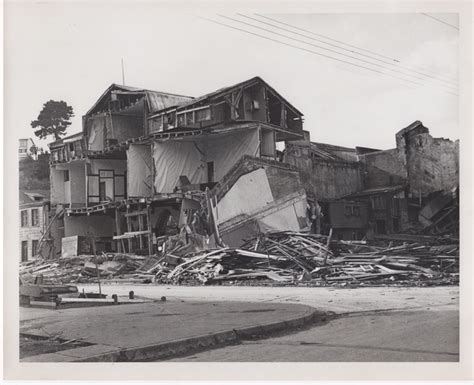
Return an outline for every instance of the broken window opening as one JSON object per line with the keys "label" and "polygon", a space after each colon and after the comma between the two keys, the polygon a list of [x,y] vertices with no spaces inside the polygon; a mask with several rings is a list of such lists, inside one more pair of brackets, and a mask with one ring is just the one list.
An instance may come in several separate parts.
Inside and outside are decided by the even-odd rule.
{"label": "broken window opening", "polygon": [[269,92],[268,93],[268,113],[269,123],[279,126],[281,126],[281,124],[282,104],[280,100]]}

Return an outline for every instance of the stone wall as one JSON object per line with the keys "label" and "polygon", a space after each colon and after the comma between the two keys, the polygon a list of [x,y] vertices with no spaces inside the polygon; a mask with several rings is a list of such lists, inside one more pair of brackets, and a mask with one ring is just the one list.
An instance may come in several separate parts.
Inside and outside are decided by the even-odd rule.
{"label": "stone wall", "polygon": [[407,173],[405,155],[397,149],[391,149],[389,150],[373,152],[359,155],[360,162],[364,165],[364,180],[365,188],[368,189],[388,186],[393,185],[401,185],[406,183],[407,177]]}
{"label": "stone wall", "polygon": [[314,158],[302,157],[287,155],[286,160],[287,162],[298,169],[303,186],[309,197],[322,200],[329,199],[336,199],[363,189],[363,184],[362,171],[359,163],[352,162],[327,161]]}
{"label": "stone wall", "polygon": [[422,133],[417,135],[409,136],[406,144],[407,170],[410,188],[410,193],[415,196],[419,194],[426,195],[436,191],[454,189],[459,183],[459,141],[453,141],[442,138],[434,138],[427,133]]}

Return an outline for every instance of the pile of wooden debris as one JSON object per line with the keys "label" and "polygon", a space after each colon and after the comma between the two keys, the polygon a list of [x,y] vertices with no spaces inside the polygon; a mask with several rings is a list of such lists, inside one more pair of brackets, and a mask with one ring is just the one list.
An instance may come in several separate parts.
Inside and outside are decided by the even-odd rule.
{"label": "pile of wooden debris", "polygon": [[310,282],[321,285],[341,282],[362,283],[366,281],[387,283],[398,282],[428,281],[433,284],[453,284],[458,282],[459,256],[458,244],[437,246],[414,243],[386,247],[369,245],[365,242],[329,241],[327,237],[319,235],[290,232],[267,233],[244,243],[241,249],[221,249],[203,252],[185,257],[185,261],[167,273],[156,278],[162,283],[189,283],[195,281],[208,284],[223,281],[231,281],[265,279],[285,283]]}
{"label": "pile of wooden debris", "polygon": [[135,255],[106,253],[99,256],[84,256],[61,258],[53,263],[39,261],[22,265],[19,273],[26,283],[39,273],[54,282],[68,283],[79,282],[94,282],[98,279],[107,279],[115,282],[142,283],[205,284],[251,282],[285,284],[307,283],[319,286],[343,284],[404,284],[408,285],[429,284],[457,284],[459,279],[459,243],[443,244],[397,241],[384,242],[379,240],[370,244],[364,241],[345,241],[331,240],[328,236],[293,232],[273,232],[245,241],[240,248],[189,249],[178,242],[168,242],[160,254],[148,257]]}

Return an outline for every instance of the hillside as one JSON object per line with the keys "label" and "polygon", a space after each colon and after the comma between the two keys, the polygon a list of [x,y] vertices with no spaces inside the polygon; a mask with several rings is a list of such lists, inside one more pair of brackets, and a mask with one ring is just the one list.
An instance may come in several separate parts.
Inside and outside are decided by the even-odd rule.
{"label": "hillside", "polygon": [[50,190],[50,181],[49,154],[40,154],[37,161],[30,158],[23,159],[19,161],[19,188],[26,190]]}

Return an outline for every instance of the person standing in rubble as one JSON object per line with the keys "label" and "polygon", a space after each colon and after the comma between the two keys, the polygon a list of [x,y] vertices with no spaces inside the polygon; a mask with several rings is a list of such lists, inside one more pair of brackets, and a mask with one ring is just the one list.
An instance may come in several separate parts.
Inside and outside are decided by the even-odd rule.
{"label": "person standing in rubble", "polygon": [[322,216],[323,216],[321,207],[317,201],[313,201],[315,202],[311,202],[308,206],[308,215],[310,219],[310,232],[316,234],[320,234],[321,232],[321,220]]}

